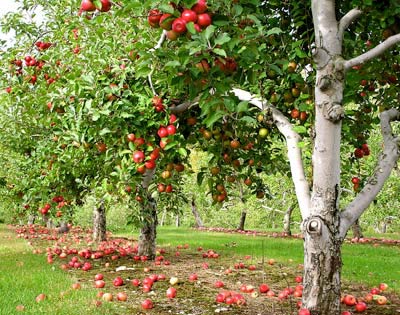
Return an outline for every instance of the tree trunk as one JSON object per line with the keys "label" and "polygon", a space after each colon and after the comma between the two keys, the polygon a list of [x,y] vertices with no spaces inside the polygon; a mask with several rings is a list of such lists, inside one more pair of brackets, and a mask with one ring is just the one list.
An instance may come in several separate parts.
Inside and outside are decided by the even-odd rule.
{"label": "tree trunk", "polygon": [[159,224],[160,226],[164,226],[166,216],[167,212],[167,210],[164,210],[162,214],[161,221],[160,219],[160,224]]}
{"label": "tree trunk", "polygon": [[294,208],[293,206],[289,206],[285,213],[284,218],[283,227],[283,231],[285,234],[290,236],[291,234],[291,216]]}
{"label": "tree trunk", "polygon": [[204,226],[201,218],[196,206],[195,201],[196,200],[192,199],[191,206],[192,213],[195,219],[195,227],[198,228],[202,228]]}
{"label": "tree trunk", "polygon": [[138,254],[143,256],[147,256],[151,260],[155,259],[156,253],[156,232],[158,221],[157,217],[156,204],[154,200],[150,196],[147,201],[142,206],[142,214],[144,219],[140,231],[138,246]]}
{"label": "tree trunk", "polygon": [[247,214],[246,210],[243,210],[241,214],[240,221],[237,229],[241,231],[243,231],[244,230],[245,222]]}
{"label": "tree trunk", "polygon": [[69,232],[69,229],[66,221],[61,221],[60,226],[57,230],[58,234],[59,232],[60,234]]}
{"label": "tree trunk", "polygon": [[101,242],[106,240],[106,215],[105,211],[104,200],[100,200],[100,206],[94,208],[93,223],[93,240],[96,242]]}
{"label": "tree trunk", "polygon": [[362,230],[360,224],[359,225],[359,220],[356,220],[354,224],[352,225],[353,237],[358,238],[363,238]]}
{"label": "tree trunk", "polygon": [[28,225],[32,225],[34,224],[36,219],[36,215],[30,214],[28,217]]}
{"label": "tree trunk", "polygon": [[180,226],[180,218],[179,214],[177,214],[175,220],[175,226],[178,227]]}
{"label": "tree trunk", "polygon": [[340,300],[341,268],[342,264],[341,257],[341,241],[336,239],[337,230],[334,225],[325,226],[322,220],[317,216],[305,222],[304,259],[304,271],[303,282],[304,287],[303,294],[303,307],[309,309],[313,315],[340,315]]}

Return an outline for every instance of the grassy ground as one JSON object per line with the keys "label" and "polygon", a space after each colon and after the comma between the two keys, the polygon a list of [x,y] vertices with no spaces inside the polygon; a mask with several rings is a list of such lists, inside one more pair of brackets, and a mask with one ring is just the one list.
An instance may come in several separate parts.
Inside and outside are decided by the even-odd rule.
{"label": "grassy ground", "polygon": [[[172,246],[187,243],[193,246],[201,246],[205,249],[215,249],[228,256],[236,256],[251,255],[259,259],[266,259],[273,258],[285,264],[289,262],[293,262],[299,264],[303,264],[303,243],[301,239],[287,239],[268,237],[259,237],[236,234],[229,234],[210,232],[202,232],[191,229],[170,227],[159,227],[157,237],[157,241],[160,246],[164,246],[168,245]],[[356,283],[363,283],[370,287],[377,286],[380,282],[384,282],[400,294],[400,250],[399,246],[391,246],[381,245],[377,247],[372,244],[344,244],[342,249],[343,263],[343,279]],[[136,231],[119,234],[118,235],[137,238],[138,232]]]}
{"label": "grassy ground", "polygon": [[[27,241],[15,238],[15,233],[7,228],[5,225],[0,225],[0,314],[5,315],[20,314],[20,313],[33,315],[42,314],[62,315],[81,314],[99,314],[92,302],[96,294],[96,290],[89,288],[86,290],[72,290],[71,285],[78,280],[68,275],[56,265],[51,265],[46,263],[46,254],[36,255],[32,253],[32,247],[27,244]],[[35,302],[36,297],[42,293],[46,294],[46,299],[39,303]],[[23,305],[25,309],[23,312],[15,310],[17,305]],[[104,309],[110,307],[105,304]]]}
{"label": "grassy ground", "polygon": [[[157,271],[166,273],[167,277],[176,274],[185,279],[193,270],[197,270],[202,283],[198,286],[185,282],[179,288],[179,299],[167,302],[164,293],[169,283],[157,283],[154,297],[157,307],[146,314],[213,314],[216,306],[213,302],[217,289],[211,287],[216,279],[223,279],[233,289],[239,281],[257,284],[261,281],[266,281],[275,287],[277,291],[284,287],[287,280],[293,281],[294,275],[302,273],[298,267],[302,264],[302,240],[293,238],[259,237],[225,233],[205,232],[182,228],[160,227],[158,231],[158,245],[166,249],[172,264]],[[98,308],[94,304],[98,290],[93,288],[93,274],[100,272],[105,274],[106,282],[110,283],[116,275],[114,268],[121,265],[134,266],[135,271],[123,273],[126,278],[137,277],[143,279],[143,264],[135,265],[132,260],[107,260],[111,265],[105,269],[105,260],[93,261],[93,270],[86,273],[80,270],[63,271],[59,268],[61,261],[56,257],[54,264],[47,264],[45,251],[39,255],[32,253],[32,249],[27,240],[15,239],[15,232],[0,224],[0,315],[21,314],[16,309],[16,305],[23,305],[25,309],[24,314],[53,314],[57,315],[84,314],[145,314],[140,309],[140,303],[147,295],[128,284],[118,290],[107,283],[106,290],[110,290],[115,294],[119,290],[124,290],[129,295],[129,303],[104,303]],[[360,296],[381,282],[389,284],[393,303],[399,304],[398,298],[393,298],[393,293],[400,295],[399,247],[382,245],[378,246],[363,244],[344,244],[343,249],[343,286],[344,292],[355,292]],[[228,314],[254,315],[254,309],[263,310],[261,314],[293,314],[297,311],[287,308],[280,310],[274,308],[284,308],[284,304],[261,298],[249,299],[247,308],[232,310]],[[227,277],[223,275],[223,269],[243,259],[244,255],[252,255],[250,262],[258,265],[256,273],[244,270]],[[195,249],[201,246],[204,250],[212,249],[220,254],[221,258],[217,260],[206,260],[210,265],[210,270],[205,270],[201,267],[204,260]],[[120,237],[137,238],[137,230],[113,235]],[[176,246],[190,244],[190,250],[186,251],[182,248],[180,257],[175,257]],[[394,314],[393,307],[387,309],[379,308],[379,314]],[[39,303],[34,300],[41,293],[46,293],[47,299]],[[72,290],[71,285],[79,280],[82,290]],[[273,267],[265,263],[271,257],[277,262]],[[40,246],[53,246],[54,242],[45,241]],[[378,314],[374,308],[367,314]]]}

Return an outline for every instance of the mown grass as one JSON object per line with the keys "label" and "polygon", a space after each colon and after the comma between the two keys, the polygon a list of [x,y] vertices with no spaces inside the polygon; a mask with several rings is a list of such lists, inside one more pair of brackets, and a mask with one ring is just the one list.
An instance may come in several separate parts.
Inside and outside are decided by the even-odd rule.
{"label": "mown grass", "polygon": [[[61,270],[57,265],[47,264],[45,254],[36,255],[32,253],[32,248],[26,240],[16,239],[14,232],[10,230],[4,225],[0,225],[0,315],[25,314],[30,314],[34,315],[41,314],[63,315],[80,314],[98,314],[98,311],[93,303],[93,301],[97,293],[95,289],[85,287],[85,290],[72,290],[71,285],[78,280]],[[102,305],[103,312],[106,309],[109,315],[118,313],[112,309],[113,305]],[[48,297],[43,301],[38,303],[35,299],[40,293],[44,293]],[[17,311],[16,306],[23,305],[25,308],[23,312]]]}
{"label": "mown grass", "polygon": [[[213,249],[227,256],[238,256],[251,255],[260,260],[272,258],[283,264],[303,264],[303,243],[301,239],[289,238],[284,239],[279,238],[234,234],[228,234],[216,232],[203,232],[188,228],[163,227],[159,227],[157,237],[158,246],[174,246],[187,243],[192,246],[200,246],[206,249]],[[400,292],[400,250],[399,246],[393,246],[379,245],[378,247],[368,244],[347,244],[345,243],[342,248],[343,267],[342,274],[344,280],[350,283],[361,283],[371,287],[379,285],[380,282],[385,282],[394,290],[398,293]],[[123,236],[136,238],[139,232],[133,231],[128,233],[123,233]]]}

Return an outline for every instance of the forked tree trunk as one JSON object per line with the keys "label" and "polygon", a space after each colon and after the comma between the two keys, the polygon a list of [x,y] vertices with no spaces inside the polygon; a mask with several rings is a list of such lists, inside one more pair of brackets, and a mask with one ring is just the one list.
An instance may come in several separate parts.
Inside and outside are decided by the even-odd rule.
{"label": "forked tree trunk", "polygon": [[93,220],[93,240],[96,242],[101,242],[106,240],[106,216],[105,209],[104,200],[101,200],[100,203],[99,207],[94,207]]}
{"label": "forked tree trunk", "polygon": [[195,226],[196,228],[200,228],[204,226],[201,218],[196,206],[194,198],[193,198],[191,203],[191,207],[192,213],[195,219]]}
{"label": "forked tree trunk", "polygon": [[246,210],[242,210],[242,211],[239,224],[237,229],[241,231],[245,230],[244,229],[247,213]]}
{"label": "forked tree trunk", "polygon": [[156,239],[158,219],[157,218],[156,203],[150,196],[147,201],[142,204],[142,211],[143,219],[142,226],[140,230],[139,240],[138,245],[138,254],[143,256],[147,256],[151,260],[155,259],[156,253]]}
{"label": "forked tree trunk", "polygon": [[362,230],[360,224],[359,225],[359,220],[356,220],[354,224],[352,225],[353,237],[358,238],[363,238]]}
{"label": "forked tree trunk", "polygon": [[289,206],[285,213],[283,223],[283,231],[285,234],[290,236],[291,234],[291,216],[294,208],[291,204],[291,206]]}

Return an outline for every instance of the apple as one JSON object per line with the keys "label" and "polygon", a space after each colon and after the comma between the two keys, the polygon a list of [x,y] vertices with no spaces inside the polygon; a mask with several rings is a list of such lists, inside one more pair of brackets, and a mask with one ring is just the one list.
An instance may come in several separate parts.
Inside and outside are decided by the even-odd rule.
{"label": "apple", "polygon": [[101,2],[101,8],[97,7],[96,7],[99,11],[103,12],[107,12],[111,9],[111,5],[112,5],[110,0],[100,0]]}
{"label": "apple", "polygon": [[205,28],[210,25],[211,25],[212,21],[211,16],[207,13],[202,13],[197,16],[197,23],[200,27]]}
{"label": "apple", "polygon": [[119,277],[116,277],[113,281],[113,285],[116,286],[121,286],[125,283],[124,282],[122,278],[118,276]]}
{"label": "apple", "polygon": [[142,163],[144,161],[145,157],[144,153],[141,151],[135,151],[132,156],[133,161],[136,163]]}
{"label": "apple", "polygon": [[191,282],[196,281],[198,280],[198,278],[197,273],[196,275],[195,273],[190,275],[189,276],[189,281],[193,281]]}
{"label": "apple", "polygon": [[376,300],[377,304],[381,305],[385,305],[387,302],[387,298],[385,296],[379,295],[376,298]]}
{"label": "apple", "polygon": [[354,156],[357,158],[362,158],[364,155],[364,151],[360,148],[356,148],[354,152]]}
{"label": "apple", "polygon": [[44,300],[45,298],[46,300],[46,295],[42,293],[40,294],[35,298],[36,302],[40,302]]}
{"label": "apple", "polygon": [[380,294],[380,292],[379,288],[374,287],[374,289],[373,287],[370,291],[371,294],[376,295]]}
{"label": "apple", "polygon": [[207,7],[206,0],[198,0],[198,2],[191,7],[191,11],[192,9],[196,14],[200,14],[205,12],[207,11]]}
{"label": "apple", "polygon": [[133,286],[138,287],[140,284],[140,280],[135,278],[136,279],[132,279],[131,282]]}
{"label": "apple", "polygon": [[155,28],[158,27],[159,27],[159,25],[162,14],[158,9],[153,9],[149,11],[148,17],[148,21],[151,26]]}
{"label": "apple", "polygon": [[180,34],[185,33],[187,29],[186,27],[187,21],[182,18],[177,18],[173,21],[172,26],[172,30],[177,33]]}
{"label": "apple", "polygon": [[160,138],[163,138],[168,136],[168,131],[166,127],[161,126],[158,130],[158,132],[157,133]]}
{"label": "apple", "polygon": [[172,29],[172,24],[175,18],[170,14],[168,13],[166,13],[162,15],[159,21],[159,24],[162,29],[169,31]]}
{"label": "apple", "polygon": [[118,292],[116,298],[117,296],[117,300],[120,301],[127,301],[127,294],[124,292]]}
{"label": "apple", "polygon": [[151,309],[153,308],[153,304],[151,300],[149,299],[144,299],[146,300],[142,301],[141,305],[143,309]]}
{"label": "apple", "polygon": [[177,291],[174,287],[171,287],[167,289],[166,294],[167,298],[172,299],[176,297]]}
{"label": "apple", "polygon": [[172,125],[169,125],[166,127],[168,135],[174,135],[176,132],[176,128],[175,126],[171,124]]}
{"label": "apple", "polygon": [[82,0],[80,8],[83,11],[88,11],[86,12],[95,11],[96,9],[96,8],[94,4],[91,0]]}
{"label": "apple", "polygon": [[196,23],[197,19],[197,15],[196,12],[193,11],[188,9],[184,9],[181,14],[181,18],[187,22],[187,23],[191,22]]}
{"label": "apple", "polygon": [[80,283],[73,283],[72,285],[72,289],[77,290],[81,289],[81,287]]}
{"label": "apple", "polygon": [[302,308],[303,309],[299,309],[298,315],[311,315],[311,313],[308,309]]}
{"label": "apple", "polygon": [[259,131],[259,135],[262,139],[263,138],[267,137],[268,133],[269,133],[267,128],[260,128]]}
{"label": "apple", "polygon": [[136,138],[134,134],[132,133],[131,133],[127,135],[127,138],[128,142],[134,142]]}
{"label": "apple", "polygon": [[343,315],[352,315],[352,313],[348,311],[344,311],[340,314]]}
{"label": "apple", "polygon": [[166,35],[169,40],[173,41],[177,40],[178,36],[179,38],[179,33],[176,32],[172,30],[168,30]]}
{"label": "apple", "polygon": [[259,287],[259,292],[262,293],[266,293],[270,290],[268,285],[266,284],[261,284]]}
{"label": "apple", "polygon": [[148,169],[154,169],[156,166],[156,164],[154,160],[149,160],[145,162],[145,168]]}
{"label": "apple", "polygon": [[348,306],[354,306],[356,303],[356,298],[352,295],[346,295],[343,299],[344,304],[346,304]]}
{"label": "apple", "polygon": [[113,300],[113,295],[110,293],[105,293],[102,295],[102,299],[105,301],[109,302]]}
{"label": "apple", "polygon": [[220,288],[224,287],[224,283],[222,281],[218,280],[214,283],[214,285],[216,288]]}
{"label": "apple", "polygon": [[180,280],[176,277],[171,277],[169,281],[170,284],[172,285],[176,285],[179,281]]}
{"label": "apple", "polygon": [[100,280],[96,280],[95,283],[95,287],[98,288],[104,288],[105,284],[105,281],[101,279]]}
{"label": "apple", "polygon": [[388,287],[389,286],[385,283],[381,283],[379,284],[379,288],[381,291],[385,291]]}
{"label": "apple", "polygon": [[355,308],[356,312],[360,313],[365,311],[367,308],[367,307],[366,303],[361,301],[362,302],[358,302],[355,306]]}

